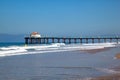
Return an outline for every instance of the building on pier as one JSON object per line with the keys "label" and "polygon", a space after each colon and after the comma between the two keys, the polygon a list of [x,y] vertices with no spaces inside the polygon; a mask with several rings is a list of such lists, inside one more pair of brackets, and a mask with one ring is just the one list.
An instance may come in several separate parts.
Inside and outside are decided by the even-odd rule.
{"label": "building on pier", "polygon": [[40,38],[42,36],[37,32],[32,32],[30,35],[31,38]]}

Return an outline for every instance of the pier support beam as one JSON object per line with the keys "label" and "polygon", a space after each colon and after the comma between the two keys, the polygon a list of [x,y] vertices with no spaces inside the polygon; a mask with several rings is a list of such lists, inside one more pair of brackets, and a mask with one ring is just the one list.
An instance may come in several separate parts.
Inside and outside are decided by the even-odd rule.
{"label": "pier support beam", "polygon": [[28,38],[25,38],[25,44],[28,44]]}
{"label": "pier support beam", "polygon": [[106,43],[106,38],[104,38],[104,42]]}
{"label": "pier support beam", "polygon": [[88,43],[88,38],[86,38],[86,43]]}
{"label": "pier support beam", "polygon": [[98,38],[98,43],[100,43],[100,38]]}
{"label": "pier support beam", "polygon": [[94,38],[92,38],[92,43],[94,43]]}
{"label": "pier support beam", "polygon": [[74,43],[78,43],[76,41],[76,37],[74,40]]}
{"label": "pier support beam", "polygon": [[41,38],[38,38],[38,43],[41,44]]}
{"label": "pier support beam", "polygon": [[112,42],[112,38],[110,38],[110,44]]}
{"label": "pier support beam", "polygon": [[58,37],[57,41],[58,39],[58,43],[60,43],[60,39]]}
{"label": "pier support beam", "polygon": [[43,38],[43,44],[45,44],[45,38]]}
{"label": "pier support beam", "polygon": [[71,38],[67,39],[69,40],[69,45],[71,42]]}
{"label": "pier support beam", "polygon": [[80,38],[80,42],[82,45],[82,38]]}
{"label": "pier support beam", "polygon": [[119,40],[118,42],[118,38],[116,38],[117,42],[118,45]]}
{"label": "pier support beam", "polygon": [[36,41],[37,45],[39,43],[39,39],[37,37]]}
{"label": "pier support beam", "polygon": [[66,39],[64,37],[63,39],[63,43],[66,43]]}
{"label": "pier support beam", "polygon": [[54,38],[52,38],[52,43],[54,43]]}
{"label": "pier support beam", "polygon": [[49,41],[48,38],[46,38],[46,42],[48,45]]}
{"label": "pier support beam", "polygon": [[30,37],[29,43],[32,44],[33,43],[33,39],[31,38]]}

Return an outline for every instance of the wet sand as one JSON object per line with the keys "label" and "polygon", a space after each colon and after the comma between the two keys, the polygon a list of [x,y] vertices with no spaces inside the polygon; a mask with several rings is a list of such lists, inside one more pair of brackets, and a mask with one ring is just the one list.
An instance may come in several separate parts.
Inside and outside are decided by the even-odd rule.
{"label": "wet sand", "polygon": [[[113,59],[115,55],[115,54],[120,52],[119,48],[111,50],[113,49],[111,48],[105,48],[101,49],[85,50],[84,51],[82,54],[81,51],[77,51],[59,52],[47,54],[42,54],[28,55],[14,56],[3,58],[0,59],[1,64],[0,65],[0,80],[120,80],[120,74],[112,74],[107,73],[94,69],[94,67],[98,67],[102,65],[105,66],[109,66],[108,63],[108,62],[112,65],[114,65],[119,62],[120,59]],[[117,71],[119,70],[120,72],[120,65],[117,66],[119,67],[111,68]],[[104,54],[104,51],[106,55],[102,60],[102,57],[104,56],[98,56]],[[106,56],[111,54],[114,52],[114,54],[110,56]],[[117,63],[110,62],[114,60]],[[118,51],[115,50],[119,49],[118,50]],[[94,55],[91,54],[95,54],[96,55]],[[109,61],[104,61],[107,60]],[[101,74],[104,73],[106,74]],[[100,68],[102,68],[101,66]],[[101,52],[103,53],[100,53]],[[83,54],[84,53],[86,54]],[[106,58],[108,59],[105,59]]]}
{"label": "wet sand", "polygon": [[102,49],[97,49],[85,50],[80,50],[87,53],[92,53],[93,54],[105,51],[112,49],[110,48],[100,48]]}
{"label": "wet sand", "polygon": [[[116,74],[112,74],[98,77],[90,79],[91,80],[120,80],[120,73]],[[83,50],[83,52],[94,54],[105,51],[109,50],[111,48],[104,48],[102,49],[97,49],[87,50]],[[120,53],[117,53],[115,56],[116,59],[120,59]],[[114,70],[119,71],[120,71],[120,66],[115,68],[114,69]]]}
{"label": "wet sand", "polygon": [[[89,80],[120,80],[120,73],[116,73],[117,74],[113,74],[102,76],[91,79]],[[119,71],[120,72],[120,66],[116,67],[111,69],[114,69],[112,70]]]}
{"label": "wet sand", "polygon": [[[89,80],[120,80],[120,73],[116,73],[118,74],[113,74],[105,76],[102,76],[91,79]],[[115,56],[116,59],[120,59],[120,53],[117,53]],[[115,68],[112,68],[116,71],[120,71],[120,66],[119,66]]]}
{"label": "wet sand", "polygon": [[120,80],[120,74],[113,74],[115,75],[111,75],[103,76],[91,79],[92,80]]}

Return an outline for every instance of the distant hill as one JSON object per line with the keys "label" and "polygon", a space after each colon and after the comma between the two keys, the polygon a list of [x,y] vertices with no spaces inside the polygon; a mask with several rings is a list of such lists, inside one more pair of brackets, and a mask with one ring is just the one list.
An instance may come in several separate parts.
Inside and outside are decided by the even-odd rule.
{"label": "distant hill", "polygon": [[0,42],[24,42],[24,38],[25,34],[17,34],[19,35],[15,34],[17,35],[11,34],[0,34]]}

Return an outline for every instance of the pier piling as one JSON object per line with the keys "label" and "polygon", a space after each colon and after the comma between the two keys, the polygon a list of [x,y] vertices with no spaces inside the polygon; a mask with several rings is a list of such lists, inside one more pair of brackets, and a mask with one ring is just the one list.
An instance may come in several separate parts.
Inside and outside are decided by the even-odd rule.
{"label": "pier piling", "polygon": [[[59,43],[63,42],[61,43],[67,43],[68,42],[69,44],[72,43],[81,43],[82,45],[83,42],[87,43],[91,42],[88,40],[92,40],[92,43],[98,42],[99,43],[103,42],[101,41],[107,42],[107,41],[111,42],[115,41],[114,42],[118,43],[120,39],[120,37],[115,38],[117,37],[102,38],[103,37],[99,38],[101,37],[98,38],[69,38],[55,37],[43,37],[37,38],[29,37],[25,37],[25,44],[46,44],[50,43],[51,39],[52,41],[52,43],[58,42]],[[80,42],[77,41],[78,39],[79,41]],[[96,42],[96,40],[97,40],[97,41]],[[68,41],[67,41],[67,40],[68,40]]]}

